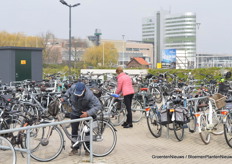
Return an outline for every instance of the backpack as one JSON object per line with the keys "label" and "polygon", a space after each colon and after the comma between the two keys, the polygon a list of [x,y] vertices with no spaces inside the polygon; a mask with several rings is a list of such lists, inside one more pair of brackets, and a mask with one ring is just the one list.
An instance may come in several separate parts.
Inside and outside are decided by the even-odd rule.
{"label": "backpack", "polygon": [[102,94],[102,93],[101,89],[94,87],[95,88],[90,88],[90,89],[97,98],[100,98]]}
{"label": "backpack", "polygon": [[58,99],[57,99],[53,101],[48,105],[48,113],[53,116],[56,116],[60,110],[60,106],[59,108],[60,103]]}

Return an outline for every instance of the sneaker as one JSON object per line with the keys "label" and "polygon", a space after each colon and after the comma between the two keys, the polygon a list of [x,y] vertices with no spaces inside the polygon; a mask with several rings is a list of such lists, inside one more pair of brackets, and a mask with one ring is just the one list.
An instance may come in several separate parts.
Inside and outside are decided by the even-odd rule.
{"label": "sneaker", "polygon": [[127,125],[129,123],[125,122],[120,126],[124,126],[123,127]]}
{"label": "sneaker", "polygon": [[78,149],[72,149],[70,153],[69,152],[69,156],[77,155],[78,153]]}
{"label": "sneaker", "polygon": [[128,124],[125,126],[122,127],[124,128],[133,128],[133,124]]}

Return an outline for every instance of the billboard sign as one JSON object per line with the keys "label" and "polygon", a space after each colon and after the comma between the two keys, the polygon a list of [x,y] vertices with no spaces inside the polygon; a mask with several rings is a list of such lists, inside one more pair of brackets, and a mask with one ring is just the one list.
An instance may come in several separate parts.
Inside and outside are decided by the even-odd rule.
{"label": "billboard sign", "polygon": [[162,51],[162,61],[160,62],[165,63],[169,63],[176,62],[176,49],[166,49]]}
{"label": "billboard sign", "polygon": [[176,66],[176,49],[166,49],[162,51],[162,62],[161,60],[162,65],[163,65],[167,68],[175,68]]}

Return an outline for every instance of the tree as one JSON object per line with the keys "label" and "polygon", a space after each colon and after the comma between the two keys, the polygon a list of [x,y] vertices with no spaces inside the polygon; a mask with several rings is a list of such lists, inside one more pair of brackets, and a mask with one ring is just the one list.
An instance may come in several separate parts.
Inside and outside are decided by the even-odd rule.
{"label": "tree", "polygon": [[60,48],[56,46],[56,40],[55,35],[50,32],[48,32],[45,34],[41,34],[41,36],[27,36],[22,33],[19,33],[11,34],[7,32],[3,31],[4,32],[0,32],[0,46],[6,46],[25,47],[34,47],[43,48],[43,62],[46,63],[50,63],[57,64],[61,56]]}
{"label": "tree", "polygon": [[3,31],[1,32],[0,33],[0,46],[8,46],[25,47],[42,47],[43,44],[39,44],[40,42],[40,37],[34,36],[27,36],[22,33],[15,33],[11,34],[7,32]]}
{"label": "tree", "polygon": [[80,65],[80,63],[82,56],[83,53],[88,46],[87,42],[86,41],[79,38],[75,39],[73,36],[72,41],[72,55],[71,53],[73,60],[74,58],[74,69],[77,69],[78,67],[78,62]]}
{"label": "tree", "polygon": [[86,50],[83,56],[84,62],[87,64],[95,67],[100,66],[111,67],[116,64],[117,64],[118,60],[118,53],[113,43],[108,42],[104,42],[99,46],[92,47],[87,49]]}
{"label": "tree", "polygon": [[43,62],[49,64],[57,64],[59,60],[59,59],[61,56],[61,52],[60,47],[57,47],[56,45],[57,41],[55,40],[57,40],[54,34],[50,32],[46,32],[45,34],[41,34],[40,39],[40,45],[42,45],[43,51]]}

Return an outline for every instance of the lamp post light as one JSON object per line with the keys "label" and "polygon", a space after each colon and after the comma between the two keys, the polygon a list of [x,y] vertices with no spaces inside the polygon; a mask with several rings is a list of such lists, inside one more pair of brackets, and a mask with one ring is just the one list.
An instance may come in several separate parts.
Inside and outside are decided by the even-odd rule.
{"label": "lamp post light", "polygon": [[69,4],[63,0],[60,0],[60,2],[64,5],[68,6],[69,8],[69,58],[68,63],[69,71],[69,75],[71,75],[71,8],[74,7],[78,6],[81,4],[79,3],[73,5]]}
{"label": "lamp post light", "polygon": [[123,41],[123,59],[122,62],[123,60],[122,64],[124,68],[124,54],[125,56],[124,51],[124,39],[125,35],[122,35]]}

